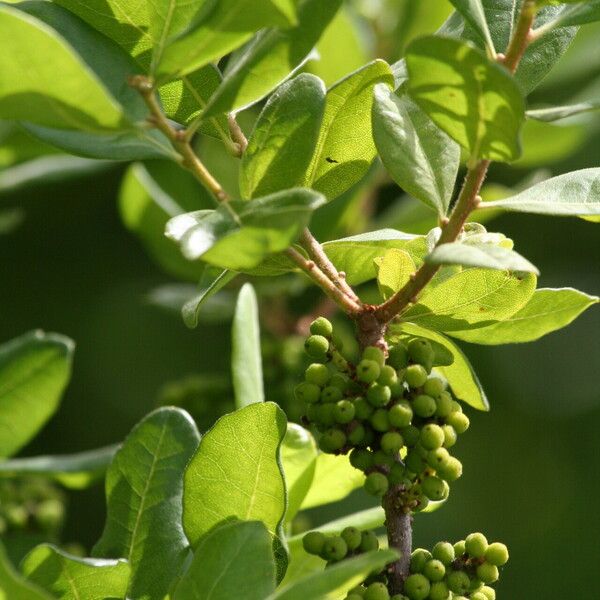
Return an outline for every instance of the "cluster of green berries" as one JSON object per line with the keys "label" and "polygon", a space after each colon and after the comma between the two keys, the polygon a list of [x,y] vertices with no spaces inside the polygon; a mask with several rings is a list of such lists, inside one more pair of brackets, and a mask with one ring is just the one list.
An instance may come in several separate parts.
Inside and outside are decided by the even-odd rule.
{"label": "cluster of green berries", "polygon": [[410,574],[404,584],[404,597],[408,600],[445,600],[449,599],[460,600],[495,600],[496,592],[490,585],[499,580],[499,568],[506,564],[509,558],[507,547],[499,542],[490,544],[482,533],[472,533],[466,539],[453,544],[446,542],[440,542],[430,551],[421,548],[412,552],[410,564]]}
{"label": "cluster of green berries", "polygon": [[446,386],[445,381],[431,372],[436,365],[434,349],[427,339],[413,337],[390,347],[387,356],[383,350],[374,346],[365,348],[360,361],[355,366],[342,356],[330,322],[321,316],[311,324],[311,334],[306,341],[305,350],[315,362],[306,369],[304,382],[296,387],[295,397],[304,404],[304,422],[320,431],[319,445],[322,451],[337,454],[350,453],[350,464],[366,473],[365,489],[373,495],[382,496],[392,487],[396,487],[404,508],[414,511],[423,510],[430,501],[442,501],[449,495],[449,484],[462,476],[462,463],[448,451],[455,445],[458,436],[469,428],[469,420]]}
{"label": "cluster of green berries", "polygon": [[60,490],[45,480],[38,478],[30,478],[26,479],[0,482],[0,535],[18,531],[42,532],[51,536],[57,534],[61,529],[65,515],[64,497]]}

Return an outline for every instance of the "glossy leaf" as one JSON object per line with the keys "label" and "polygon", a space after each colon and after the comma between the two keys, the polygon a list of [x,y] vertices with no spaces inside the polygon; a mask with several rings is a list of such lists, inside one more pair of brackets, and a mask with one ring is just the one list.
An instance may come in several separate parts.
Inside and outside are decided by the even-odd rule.
{"label": "glossy leaf", "polygon": [[552,122],[581,114],[600,110],[600,101],[595,102],[584,102],[572,105],[559,106],[541,109],[528,110],[525,115],[529,118],[545,122]]}
{"label": "glossy leaf", "polygon": [[325,202],[320,194],[304,188],[293,188],[288,190],[257,199],[250,203],[240,202],[231,202],[220,206],[217,210],[189,213],[173,218],[167,223],[166,236],[179,243],[183,255],[189,260],[200,259],[223,269],[240,270],[251,269],[258,266],[267,256],[283,251],[294,242],[309,222],[312,212]]}
{"label": "glossy leaf", "polygon": [[185,473],[183,522],[187,537],[195,548],[214,526],[231,519],[247,521],[261,520],[272,535],[277,535],[285,513],[285,488],[282,469],[279,460],[279,449],[286,432],[286,416],[274,402],[253,404],[221,418],[204,436]]}
{"label": "glossy leaf", "polygon": [[487,345],[493,345],[530,342],[538,339],[569,324],[587,309],[598,302],[598,298],[570,288],[554,289],[537,289],[525,306],[505,320],[480,328],[464,331],[453,331],[449,334],[459,339],[472,343]]}
{"label": "glossy leaf", "polygon": [[440,333],[409,323],[393,324],[390,329],[392,336],[398,336],[402,333],[424,337],[434,343],[445,347],[455,357],[451,365],[435,367],[446,379],[455,396],[462,401],[478,410],[489,411],[489,402],[482,386],[469,360],[459,347],[451,340]]}
{"label": "glossy leaf", "polygon": [[250,283],[246,283],[240,290],[237,301],[232,327],[232,352],[231,369],[236,407],[241,408],[253,403],[264,402],[265,398],[263,380],[262,360],[260,338],[260,329],[257,298],[254,289]]}
{"label": "glossy leaf", "polygon": [[198,445],[200,436],[190,416],[182,410],[174,408],[159,408],[136,425],[114,458],[106,476],[107,520],[102,537],[93,549],[93,556],[107,558],[124,558],[128,560],[132,573],[127,595],[144,600],[162,600],[186,558],[189,548],[182,526],[182,499],[184,470]]}
{"label": "glossy leaf", "polygon": [[514,251],[494,244],[478,243],[448,243],[437,246],[424,260],[430,264],[443,265],[459,265],[469,267],[475,267],[499,270],[507,270],[517,272],[531,272],[539,275],[538,269],[526,259]]}
{"label": "glossy leaf", "polygon": [[359,181],[365,175],[376,155],[376,149],[373,140],[370,114],[373,103],[373,89],[376,84],[386,84],[390,89],[393,85],[393,77],[389,65],[380,59],[368,64],[334,85],[327,93],[325,110],[315,152],[305,177],[305,185],[321,192],[330,200],[339,196]]}
{"label": "glossy leaf", "polygon": [[220,0],[209,4],[203,3],[202,8],[182,35],[165,48],[158,63],[157,73],[158,79],[174,78],[191,72],[220,58],[243,44],[259,29],[270,26],[281,26],[285,27],[290,25],[290,14],[281,11],[279,5],[283,0]]}
{"label": "glossy leaf", "polygon": [[242,595],[245,600],[263,600],[275,590],[275,565],[273,559],[271,535],[263,523],[256,521],[236,521],[219,526],[210,531],[200,542],[195,552],[193,561],[177,586],[173,595],[173,600],[228,600]]}
{"label": "glossy leaf", "polygon": [[240,177],[240,189],[242,196],[247,199],[283,190],[303,183],[306,170],[311,160],[319,132],[325,105],[325,89],[322,81],[310,74],[302,74],[280,86],[267,102],[259,117],[242,158]]}
{"label": "glossy leaf", "polygon": [[347,280],[351,285],[357,285],[376,278],[377,274],[374,260],[384,255],[389,248],[396,248],[405,250],[411,257],[416,264],[421,264],[424,256],[427,252],[424,237],[405,233],[392,229],[384,229],[376,231],[331,241],[323,243],[323,248],[338,270],[345,272]]}
{"label": "glossy leaf", "polygon": [[442,331],[460,330],[483,326],[488,323],[508,318],[528,302],[535,289],[536,277],[532,274],[513,274],[508,272],[473,268],[459,272],[442,281],[432,289],[426,289],[417,302],[402,314],[402,319],[425,327]]}
{"label": "glossy leaf", "polygon": [[398,96],[383,85],[377,85],[375,89],[375,100],[373,106],[373,136],[379,154],[384,165],[394,180],[403,190],[427,204],[443,217],[447,212],[453,193],[460,160],[460,147],[434,124],[428,116],[406,95]]}
{"label": "glossy leaf", "polygon": [[47,333],[38,330],[23,335],[0,346],[0,457],[6,457],[14,454],[33,438],[58,409],[62,394],[70,378],[74,345],[73,341],[62,335]]}
{"label": "glossy leaf", "polygon": [[546,32],[550,32],[554,29],[589,24],[600,20],[600,0],[590,0],[579,2],[574,2],[566,0],[561,4],[568,3],[574,6],[566,6],[560,7],[560,11],[556,14],[554,18],[542,27]]}
{"label": "glossy leaf", "polygon": [[306,60],[325,29],[340,7],[342,0],[299,0],[298,5],[298,26],[286,29],[270,29],[258,32],[249,45],[231,59],[224,76],[224,82],[215,94],[205,112],[206,117],[225,112],[237,111],[247,107],[258,101],[284,81]]}
{"label": "glossy leaf", "polygon": [[375,259],[377,271],[377,281],[380,292],[386,300],[403,287],[409,281],[410,277],[416,270],[415,265],[411,257],[406,251],[398,249],[390,249],[381,257]]}
{"label": "glossy leaf", "polygon": [[521,93],[510,74],[500,65],[491,61],[478,49],[467,43],[447,38],[429,36],[415,41],[408,47],[406,60],[409,74],[408,91],[413,99],[441,129],[467,150],[471,157],[507,162],[518,158],[520,151],[518,136],[524,117],[524,102]]}
{"label": "glossy leaf", "polygon": [[75,557],[50,544],[43,544],[33,549],[23,560],[21,568],[26,577],[61,600],[102,600],[124,598],[127,592],[130,568],[125,560],[110,560]]}
{"label": "glossy leaf", "polygon": [[514,196],[501,200],[481,204],[480,208],[498,208],[509,211],[560,216],[595,216],[600,215],[600,168],[588,168],[554,177],[546,180]]}
{"label": "glossy leaf", "polygon": [[52,600],[53,597],[37,586],[23,578],[10,563],[2,544],[0,542],[0,597],[7,600]]}
{"label": "glossy leaf", "polygon": [[113,445],[74,454],[39,456],[20,458],[0,462],[0,478],[9,478],[29,476],[45,477],[55,481],[68,488],[75,489],[82,489],[91,485],[103,477],[114,455],[118,449],[119,445]]}
{"label": "glossy leaf", "polygon": [[485,44],[488,51],[493,56],[495,53],[494,43],[490,32],[482,0],[450,0],[451,2],[480,37]]}

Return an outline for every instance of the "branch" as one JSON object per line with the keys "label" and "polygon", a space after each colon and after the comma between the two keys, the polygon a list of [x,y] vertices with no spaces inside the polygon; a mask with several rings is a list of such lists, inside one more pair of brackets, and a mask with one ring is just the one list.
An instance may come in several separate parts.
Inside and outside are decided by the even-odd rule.
{"label": "branch", "polygon": [[524,54],[532,40],[532,29],[538,8],[536,0],[524,0],[515,30],[504,57],[498,57],[508,70],[515,73]]}

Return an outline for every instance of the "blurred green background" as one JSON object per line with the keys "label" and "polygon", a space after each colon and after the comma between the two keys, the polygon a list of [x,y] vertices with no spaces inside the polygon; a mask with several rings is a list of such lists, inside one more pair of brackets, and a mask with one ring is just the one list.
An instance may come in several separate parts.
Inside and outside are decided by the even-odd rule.
{"label": "blurred green background", "polygon": [[[6,125],[0,132],[0,343],[36,327],[63,333],[77,341],[73,378],[58,414],[22,455],[75,452],[122,440],[137,420],[160,402],[185,397],[203,429],[231,406],[229,387],[229,321],[233,292],[224,292],[194,332],[185,328],[177,311],[151,301],[150,294],[161,286],[180,284],[153,262],[137,239],[123,227],[117,206],[120,181],[128,165],[82,163],[50,175],[42,168],[29,169],[28,160],[49,151]],[[532,344],[486,348],[464,345],[493,404],[491,414],[469,412],[473,424],[457,451],[466,468],[444,510],[415,518],[415,545],[430,545],[440,539],[458,539],[477,529],[509,545],[512,558],[499,587],[500,598],[597,599],[595,576],[600,555],[600,453],[598,443],[600,427],[600,312],[592,309],[567,329]],[[450,11],[446,1],[353,1],[320,42],[323,60],[307,67],[330,83],[376,55],[395,61],[410,38],[435,29]],[[517,249],[541,269],[540,287],[574,286],[589,293],[600,293],[600,240],[596,225],[584,221],[512,215],[495,219],[486,226],[514,238]],[[490,197],[527,181],[600,164],[600,112],[556,125],[528,124],[524,137],[524,157],[516,165],[493,167],[486,190]],[[386,226],[417,232],[431,225],[431,217],[386,181],[376,167],[368,183],[335,202],[316,217],[315,229],[323,238]],[[294,379],[282,363],[296,364],[297,337],[283,343],[280,334],[291,322],[315,309],[319,295],[290,278],[270,282],[255,280],[269,314],[264,341],[267,398],[285,402]],[[582,30],[566,56],[530,99],[537,106],[600,98],[600,27]],[[69,511],[62,536],[64,542],[76,541],[89,548],[99,536],[105,515],[102,485],[85,491],[69,493]],[[374,503],[360,491],[341,503],[312,511],[307,516],[313,525]],[[200,149],[230,186],[233,160],[210,145]],[[14,536],[6,542],[14,558],[21,556],[29,541]],[[254,109],[241,119],[247,130],[256,114]],[[291,292],[291,300],[284,304],[280,289]],[[281,315],[281,323],[273,322],[272,314]]]}

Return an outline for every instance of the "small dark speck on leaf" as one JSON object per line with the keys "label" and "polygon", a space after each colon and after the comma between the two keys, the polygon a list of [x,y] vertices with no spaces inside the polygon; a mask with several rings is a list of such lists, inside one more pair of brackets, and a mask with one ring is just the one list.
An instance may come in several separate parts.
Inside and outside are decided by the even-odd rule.
{"label": "small dark speck on leaf", "polygon": [[329,163],[338,163],[338,161],[330,157],[326,157],[326,161]]}

